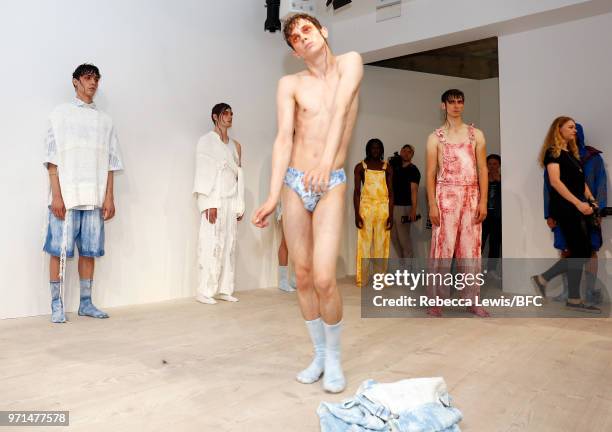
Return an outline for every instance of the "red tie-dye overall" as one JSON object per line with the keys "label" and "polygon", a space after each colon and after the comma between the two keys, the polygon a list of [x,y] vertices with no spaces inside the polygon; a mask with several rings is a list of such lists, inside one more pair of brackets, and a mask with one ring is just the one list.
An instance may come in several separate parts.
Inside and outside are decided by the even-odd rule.
{"label": "red tie-dye overall", "polygon": [[430,258],[481,258],[481,224],[476,222],[480,195],[476,160],[475,155],[475,141],[474,128],[471,124],[468,128],[468,140],[458,143],[447,142],[443,129],[439,128],[435,131],[443,150],[442,163],[439,169],[436,181],[436,196],[440,217],[440,226],[433,226],[432,240],[430,254]]}
{"label": "red tie-dye overall", "polygon": [[[440,221],[440,226],[433,225],[430,258],[434,259],[434,268],[438,271],[450,271],[450,262],[454,257],[457,261],[457,272],[472,273],[479,271],[481,252],[481,223],[477,223],[478,209],[480,195],[477,166],[475,152],[475,128],[471,124],[468,128],[468,136],[465,141],[457,143],[448,142],[443,129],[439,128],[435,132],[439,140],[439,151],[443,151],[436,181],[436,199],[439,211]],[[461,289],[461,297],[475,299],[479,292],[479,286],[472,284]],[[444,298],[448,297],[450,287],[436,287],[436,294]]]}

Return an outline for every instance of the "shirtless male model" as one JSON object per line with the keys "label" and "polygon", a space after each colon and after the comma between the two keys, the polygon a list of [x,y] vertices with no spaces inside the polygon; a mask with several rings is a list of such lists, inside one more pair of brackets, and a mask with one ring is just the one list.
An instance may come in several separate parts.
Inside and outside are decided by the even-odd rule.
{"label": "shirtless male model", "polygon": [[336,393],[344,390],[346,382],[341,366],[340,339],[342,324],[342,300],[336,285],[336,268],[344,209],[346,177],[343,167],[357,112],[359,88],[363,73],[362,57],[354,51],[335,57],[327,43],[328,31],[314,18],[305,14],[297,14],[288,19],[284,28],[284,37],[296,56],[304,61],[307,70],[291,75],[285,76],[279,81],[277,99],[278,132],[273,149],[270,189],[267,201],[253,214],[252,223],[261,228],[268,225],[267,218],[275,209],[278,200],[282,197],[284,230],[289,251],[294,263],[299,304],[314,347],[314,358],[311,364],[297,375],[297,381],[307,384],[317,382],[323,375],[323,386],[326,391]]}

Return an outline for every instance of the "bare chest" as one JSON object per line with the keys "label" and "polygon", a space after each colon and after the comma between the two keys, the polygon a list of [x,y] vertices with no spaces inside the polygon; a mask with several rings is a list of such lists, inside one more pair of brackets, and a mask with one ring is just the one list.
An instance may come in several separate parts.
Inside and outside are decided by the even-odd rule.
{"label": "bare chest", "polygon": [[311,118],[330,118],[333,109],[338,83],[339,81],[337,77],[331,77],[325,80],[318,80],[310,78],[303,79],[300,87],[296,94],[296,115],[300,118],[305,120]]}

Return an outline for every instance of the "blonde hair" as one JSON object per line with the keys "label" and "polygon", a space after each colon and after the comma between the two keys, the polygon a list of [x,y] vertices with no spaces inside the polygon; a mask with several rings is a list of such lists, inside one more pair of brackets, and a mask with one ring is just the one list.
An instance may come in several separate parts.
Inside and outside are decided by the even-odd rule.
{"label": "blonde hair", "polygon": [[[575,121],[570,117],[564,116],[560,116],[553,121],[547,133],[543,144],[539,154],[538,161],[541,166],[544,167],[544,160],[549,150],[552,157],[558,158],[565,145],[565,140],[561,137],[560,129],[569,121]],[[567,142],[567,148],[576,159],[580,160],[578,148],[575,137]]]}

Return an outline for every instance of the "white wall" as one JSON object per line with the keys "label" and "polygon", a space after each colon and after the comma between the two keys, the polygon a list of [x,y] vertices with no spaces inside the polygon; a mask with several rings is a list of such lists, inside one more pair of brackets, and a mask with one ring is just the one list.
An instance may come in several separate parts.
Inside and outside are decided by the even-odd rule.
{"label": "white wall", "polygon": [[493,153],[500,154],[500,138],[499,81],[498,77],[479,81],[480,111],[480,119],[478,126],[485,134],[487,146],[487,154]]}
{"label": "white wall", "polygon": [[[522,33],[499,37],[500,61],[501,143],[503,158],[503,219],[512,223],[503,223],[503,257],[552,257],[556,255],[551,246],[551,238],[543,219],[542,206],[542,170],[536,160],[545,135],[553,119],[560,115],[570,115],[583,124],[588,144],[603,150],[606,162],[612,153],[609,128],[609,100],[612,93],[612,57],[607,55],[612,37],[612,13]],[[604,244],[605,254],[610,255],[610,240]],[[610,232],[609,220],[605,220],[604,231]]]}
{"label": "white wall", "polygon": [[[277,79],[295,66],[280,35],[264,33],[265,9],[262,2],[179,0],[108,0],[101,2],[26,0],[0,3],[0,50],[3,56],[2,78],[0,82],[3,156],[0,160],[0,192],[3,202],[0,220],[1,318],[49,313],[47,257],[41,253],[47,182],[46,173],[41,164],[47,116],[55,105],[72,99],[71,74],[77,64],[87,61],[99,65],[103,76],[97,100],[98,106],[112,115],[119,133],[126,170],[116,180],[117,217],[107,224],[107,255],[97,262],[94,299],[102,307],[149,302],[193,295],[196,283],[196,237],[198,226],[198,213],[191,194],[195,147],[198,137],[210,129],[209,113],[214,102],[225,101],[232,105],[236,114],[233,135],[242,142],[247,184],[247,217],[267,193],[271,147],[275,132],[275,96]],[[276,235],[271,229],[261,233],[244,220],[239,233],[237,286],[241,289],[270,286],[275,283]],[[78,304],[76,262],[69,262],[68,308],[73,311]]]}
{"label": "white wall", "polygon": [[[385,146],[385,155],[389,156],[406,144],[412,144],[415,148],[414,162],[421,172],[422,179],[419,191],[419,210],[425,219],[427,212],[427,208],[424,177],[425,171],[425,148],[428,135],[443,122],[440,107],[440,95],[449,88],[460,88],[465,92],[467,101],[465,115],[466,122],[479,123],[480,113],[480,88],[479,81],[408,71],[370,66],[366,65],[360,98],[360,108],[345,168],[349,179],[349,186],[346,199],[347,209],[347,220],[339,270],[346,270],[346,274],[355,274],[356,240],[356,232],[352,199],[354,180],[353,170],[356,164],[365,157],[365,145],[369,139],[375,137],[381,139]],[[412,229],[415,246],[415,254],[420,257],[427,256],[431,232],[424,229],[423,218]]]}
{"label": "white wall", "polygon": [[427,50],[494,36],[509,31],[525,30],[594,14],[612,10],[612,3],[608,0],[539,0],[535,1],[521,0],[402,0],[402,17],[376,23],[375,1],[355,1],[331,16],[329,12],[323,12],[331,29],[331,36],[333,44],[339,52],[355,50],[363,54],[365,59],[369,62]]}

